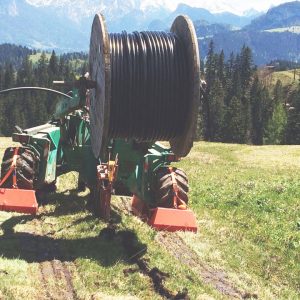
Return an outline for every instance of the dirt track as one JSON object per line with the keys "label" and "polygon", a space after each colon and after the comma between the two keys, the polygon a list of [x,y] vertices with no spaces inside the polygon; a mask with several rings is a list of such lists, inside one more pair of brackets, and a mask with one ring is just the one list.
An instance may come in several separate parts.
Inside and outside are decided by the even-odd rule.
{"label": "dirt track", "polygon": [[[255,293],[251,293],[239,290],[230,280],[227,275],[225,271],[216,269],[201,261],[196,253],[191,249],[186,244],[178,234],[174,233],[163,232],[159,232],[156,237],[156,241],[178,260],[191,269],[200,276],[205,283],[211,286],[215,289],[222,294],[228,296],[231,300],[232,298],[239,299],[257,299],[258,297]],[[122,210],[126,210],[128,214],[131,212],[126,197],[122,197],[118,208]]]}
{"label": "dirt track", "polygon": [[188,247],[182,239],[175,233],[160,232],[156,237],[157,242],[167,249],[174,257],[190,268],[200,276],[206,284],[209,284],[222,294],[223,294],[231,298],[242,299],[252,298],[256,298],[255,295],[251,295],[242,291],[235,287],[233,283],[229,279],[227,275],[224,271],[215,269],[212,267],[200,261],[196,253]]}
{"label": "dirt track", "polygon": [[69,300],[77,299],[76,293],[73,286],[71,269],[74,272],[76,268],[73,262],[63,261],[62,262],[63,254],[56,243],[50,242],[45,239],[46,235],[42,229],[42,222],[40,218],[38,218],[31,221],[32,226],[32,230],[20,233],[20,240],[21,250],[25,252],[32,251],[32,247],[34,244],[34,255],[36,260],[39,264],[39,268],[40,274],[39,274],[41,286],[42,286],[40,296],[39,294],[39,299],[71,299]]}

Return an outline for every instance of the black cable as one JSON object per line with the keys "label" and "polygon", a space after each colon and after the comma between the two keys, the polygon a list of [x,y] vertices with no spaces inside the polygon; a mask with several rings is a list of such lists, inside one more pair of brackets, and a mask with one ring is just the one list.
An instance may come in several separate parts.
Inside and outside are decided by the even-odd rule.
{"label": "black cable", "polygon": [[186,54],[186,50],[179,39],[175,34],[163,32],[136,32],[129,34],[123,32],[119,34],[110,34],[111,68],[111,95],[109,136],[113,138],[133,138],[139,141],[170,140],[181,135],[184,130],[184,120],[186,120],[190,103],[186,102],[189,98],[189,75]]}
{"label": "black cable", "polygon": [[71,99],[73,98],[69,95],[56,90],[46,88],[38,87],[18,87],[16,88],[12,88],[0,91],[0,94],[6,94],[11,92],[22,91],[44,91],[50,93],[56,94],[56,95],[65,97]]}

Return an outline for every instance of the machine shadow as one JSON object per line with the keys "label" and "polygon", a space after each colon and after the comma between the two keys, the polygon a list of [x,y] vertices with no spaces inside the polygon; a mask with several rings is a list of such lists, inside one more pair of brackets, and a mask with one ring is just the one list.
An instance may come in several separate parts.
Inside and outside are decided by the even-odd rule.
{"label": "machine shadow", "polygon": [[[132,264],[138,258],[142,257],[147,251],[147,245],[140,242],[137,236],[133,231],[127,230],[118,230],[117,223],[121,221],[121,216],[116,212],[112,210],[112,216],[113,224],[109,224],[106,228],[102,229],[98,235],[94,237],[79,238],[75,239],[55,238],[50,235],[43,235],[38,232],[15,232],[14,227],[19,224],[24,224],[35,219],[45,216],[58,216],[67,215],[85,209],[83,198],[70,201],[70,197],[74,196],[72,193],[65,198],[60,195],[60,199],[54,212],[44,213],[36,217],[32,216],[14,216],[2,223],[0,229],[4,232],[0,237],[0,256],[9,259],[19,259],[24,260],[29,263],[40,263],[46,261],[57,260],[70,262],[82,258],[90,259],[105,267],[111,267],[119,261],[123,261],[127,264]],[[74,221],[73,225],[80,225],[80,223],[96,219],[90,214]],[[69,210],[69,204],[72,209],[74,210]]]}
{"label": "machine shadow", "polygon": [[[40,207],[49,204],[55,204],[55,210],[51,213],[47,212],[46,215],[51,216],[49,215],[57,216],[68,215],[76,213],[85,210],[89,198],[89,194],[87,195],[81,196],[77,189],[71,189],[73,190],[68,190],[61,192],[45,192],[37,193],[37,196]],[[43,212],[39,214],[43,216]]]}
{"label": "machine shadow", "polygon": [[[38,196],[40,198],[39,203],[42,205],[55,204],[55,208],[53,212],[48,212],[44,213],[42,211],[39,215],[40,217],[45,216],[59,216],[72,215],[84,211],[88,210],[88,211],[92,212],[92,208],[89,207],[89,200],[90,194],[88,193],[87,195],[81,196],[77,189],[71,189],[73,190],[68,190],[64,192],[56,193],[57,192],[51,193],[44,193]],[[112,210],[111,213],[111,218],[114,223],[121,223],[121,217],[116,211]],[[94,219],[94,217],[90,215],[90,219]],[[68,194],[65,193],[68,192]]]}

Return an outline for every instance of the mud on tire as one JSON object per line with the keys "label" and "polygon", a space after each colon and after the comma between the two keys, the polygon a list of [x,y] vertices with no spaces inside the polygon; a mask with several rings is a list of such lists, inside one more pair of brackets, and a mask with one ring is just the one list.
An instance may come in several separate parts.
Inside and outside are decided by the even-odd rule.
{"label": "mud on tire", "polygon": [[[173,202],[174,192],[172,178],[169,168],[162,168],[157,171],[157,177],[156,182],[155,193],[156,203],[158,207],[173,208]],[[173,168],[175,175],[176,180],[179,190],[178,195],[187,205],[188,201],[188,196],[187,194],[189,190],[188,180],[187,176],[183,170],[175,168]]]}
{"label": "mud on tire", "polygon": [[[18,153],[16,164],[16,170],[17,184],[18,188],[22,189],[33,190],[34,188],[36,178],[37,162],[38,160],[34,154],[30,149],[24,147],[20,147]],[[6,148],[3,158],[1,166],[1,180],[7,174],[12,164],[15,149],[14,147]],[[3,187],[7,188],[11,188],[13,185],[13,175],[12,173],[3,185]]]}

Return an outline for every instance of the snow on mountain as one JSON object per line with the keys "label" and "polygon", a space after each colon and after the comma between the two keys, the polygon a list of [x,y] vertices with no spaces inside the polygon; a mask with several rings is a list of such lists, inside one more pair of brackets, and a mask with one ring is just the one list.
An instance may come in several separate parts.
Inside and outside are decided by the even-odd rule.
{"label": "snow on mountain", "polygon": [[[226,34],[234,28],[242,28],[253,20],[257,12],[253,10],[238,15],[231,13],[235,11],[240,12],[241,6],[235,6],[238,0],[218,0],[214,1],[198,0],[0,0],[0,35],[1,43],[7,42],[45,49],[54,48],[58,51],[88,51],[92,20],[95,13],[101,12],[104,14],[109,32],[119,32],[125,29],[129,32],[137,30],[165,30],[169,28],[175,17],[179,14],[187,14],[195,23],[199,39],[220,32],[227,42]],[[255,3],[262,0],[254,0]],[[248,3],[248,7],[252,5]]]}
{"label": "snow on mountain", "polygon": [[167,0],[125,0],[127,1],[121,0],[25,0],[30,4],[38,7],[45,6],[49,6],[64,10],[70,16],[80,19],[84,17],[91,16],[98,12],[105,12],[105,16],[109,19],[119,18],[131,13],[133,11],[138,11],[145,12],[162,10],[164,11],[168,10]]}

